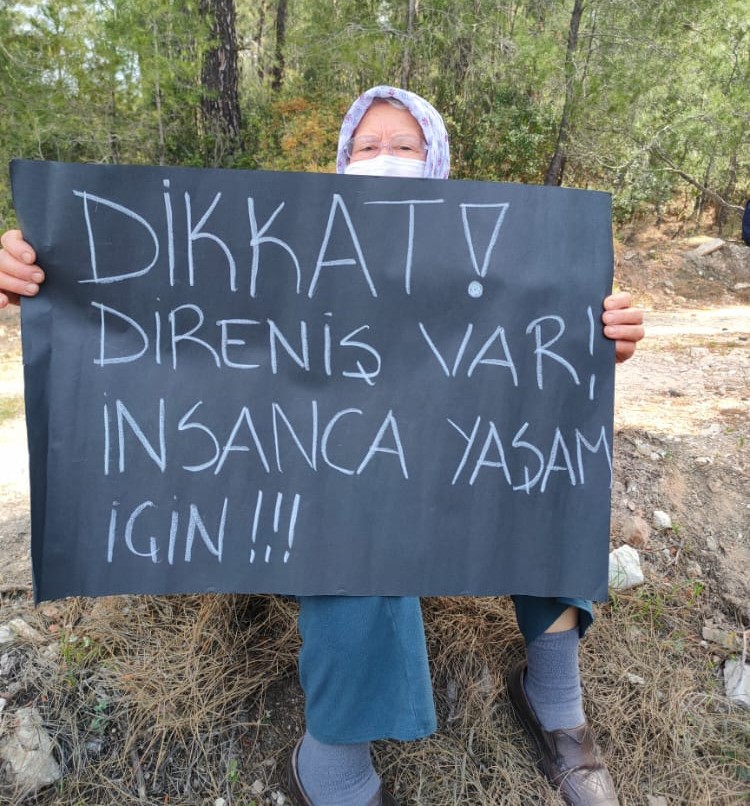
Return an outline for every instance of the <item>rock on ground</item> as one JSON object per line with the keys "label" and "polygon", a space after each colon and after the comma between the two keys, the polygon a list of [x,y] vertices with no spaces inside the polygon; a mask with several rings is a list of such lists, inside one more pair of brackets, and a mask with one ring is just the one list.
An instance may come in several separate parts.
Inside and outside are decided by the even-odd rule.
{"label": "rock on ground", "polygon": [[10,723],[12,727],[10,733],[0,743],[0,761],[6,762],[6,773],[12,785],[22,791],[32,793],[60,779],[61,773],[59,765],[52,754],[53,745],[49,735],[43,725],[39,712],[34,708],[19,708],[13,715],[4,713],[0,718],[4,724]]}

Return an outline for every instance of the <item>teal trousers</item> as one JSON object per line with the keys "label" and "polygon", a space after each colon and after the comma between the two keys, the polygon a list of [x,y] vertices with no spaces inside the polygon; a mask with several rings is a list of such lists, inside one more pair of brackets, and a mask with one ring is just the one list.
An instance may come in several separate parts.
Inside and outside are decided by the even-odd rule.
{"label": "teal trousers", "polygon": [[[305,696],[306,729],[319,741],[332,744],[358,743],[382,739],[413,740],[430,735],[436,728],[436,718],[420,603],[417,597],[355,597],[316,596],[300,598],[299,628],[302,639],[299,661],[300,680]],[[579,630],[582,636],[593,620],[592,602],[578,599],[513,596],[520,630],[527,644],[547,629],[567,607],[579,608]]]}

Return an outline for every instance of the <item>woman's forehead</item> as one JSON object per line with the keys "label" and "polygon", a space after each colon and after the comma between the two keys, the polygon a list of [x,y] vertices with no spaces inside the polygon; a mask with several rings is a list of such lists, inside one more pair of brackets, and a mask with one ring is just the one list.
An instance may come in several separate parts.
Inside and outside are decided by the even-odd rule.
{"label": "woman's forehead", "polygon": [[380,136],[383,132],[394,133],[414,134],[422,138],[423,134],[421,127],[417,121],[408,110],[396,108],[384,100],[375,99],[365,113],[354,131],[354,135],[372,134]]}

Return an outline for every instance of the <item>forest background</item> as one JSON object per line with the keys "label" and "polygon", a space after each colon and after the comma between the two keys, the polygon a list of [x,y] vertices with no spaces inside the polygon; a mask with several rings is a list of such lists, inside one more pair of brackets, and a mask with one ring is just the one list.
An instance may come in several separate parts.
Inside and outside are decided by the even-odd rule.
{"label": "forest background", "polygon": [[[0,7],[0,163],[18,157],[71,161],[333,171],[340,118],[357,93],[378,82],[401,85],[427,97],[445,115],[452,141],[453,177],[574,186],[612,191],[616,222],[669,214],[712,224],[720,234],[737,235],[742,204],[750,192],[750,15],[745,0],[258,0],[87,0],[7,1]],[[14,224],[6,171],[0,179],[0,227]]]}
{"label": "forest background", "polygon": [[[626,543],[626,526],[643,522],[639,548],[647,581],[598,605],[594,638],[581,644],[587,710],[624,804],[650,806],[745,806],[750,778],[749,714],[725,696],[728,664],[747,657],[750,508],[750,326],[750,249],[734,243],[696,257],[690,234],[708,229],[729,239],[738,236],[741,206],[750,193],[750,15],[747,0],[115,0],[0,0],[0,163],[19,157],[70,161],[333,171],[339,120],[357,93],[375,83],[398,83],[426,96],[444,113],[452,139],[453,177],[564,185],[609,190],[614,199],[616,279],[647,311],[648,337],[619,372],[612,544]],[[21,729],[20,712],[44,726],[53,772],[42,784],[14,779],[0,759],[0,803],[46,806],[101,804],[164,806],[284,806],[284,760],[302,729],[302,695],[296,680],[296,605],[281,597],[233,596],[73,598],[35,608],[29,590],[27,473],[18,310],[0,310],[0,608],[0,747]],[[440,730],[424,743],[378,743],[377,767],[403,804],[562,804],[539,773],[510,711],[503,680],[524,650],[508,599],[435,597],[423,603]],[[5,169],[0,170],[0,230],[15,224]],[[645,519],[670,512],[672,527],[651,529]]]}

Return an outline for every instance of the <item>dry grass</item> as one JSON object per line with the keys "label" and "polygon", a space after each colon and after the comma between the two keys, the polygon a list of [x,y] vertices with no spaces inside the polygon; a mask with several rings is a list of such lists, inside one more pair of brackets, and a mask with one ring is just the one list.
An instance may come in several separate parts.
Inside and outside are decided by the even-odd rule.
{"label": "dry grass", "polygon": [[[0,802],[11,804],[212,804],[220,796],[229,804],[271,803],[270,793],[284,789],[282,759],[301,727],[301,701],[296,681],[296,604],[279,597],[196,596],[192,597],[128,597],[68,601],[54,610],[35,610],[24,600],[6,599],[0,621],[19,613],[44,634],[56,628],[57,655],[17,643],[20,688],[12,705],[36,704],[53,736],[66,775],[61,783],[27,798],[0,790]],[[671,804],[746,804],[750,785],[750,721],[747,713],[728,706],[718,682],[719,666],[700,641],[700,587],[645,585],[602,606],[589,638],[582,645],[582,666],[587,708],[625,804],[646,804],[648,795],[662,795]],[[438,598],[423,602],[441,728],[434,737],[417,743],[380,743],[376,749],[378,767],[403,804],[562,804],[538,773],[528,747],[511,714],[504,690],[504,674],[523,651],[510,602],[505,599]],[[264,786],[260,796],[250,789],[257,780]]]}

